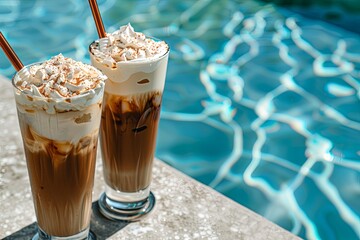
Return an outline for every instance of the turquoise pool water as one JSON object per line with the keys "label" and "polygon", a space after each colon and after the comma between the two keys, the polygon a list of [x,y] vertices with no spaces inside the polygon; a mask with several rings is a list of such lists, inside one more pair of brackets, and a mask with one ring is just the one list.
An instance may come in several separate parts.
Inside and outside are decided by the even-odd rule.
{"label": "turquoise pool water", "polygon": [[[108,31],[113,31],[121,25],[131,22],[135,29],[165,40],[171,45],[171,53],[163,104],[157,151],[157,156],[178,169],[208,185],[292,232],[306,239],[360,239],[360,55],[359,14],[345,12],[335,7],[290,8],[286,9],[254,1],[199,0],[165,1],[99,0],[100,8]],[[66,56],[89,62],[87,47],[91,41],[97,37],[92,17],[86,1],[76,0],[53,1],[39,0],[6,1],[0,0],[0,28],[18,53],[25,64],[46,59],[50,56],[62,52]],[[15,72],[2,53],[0,53],[0,72],[9,77]]]}

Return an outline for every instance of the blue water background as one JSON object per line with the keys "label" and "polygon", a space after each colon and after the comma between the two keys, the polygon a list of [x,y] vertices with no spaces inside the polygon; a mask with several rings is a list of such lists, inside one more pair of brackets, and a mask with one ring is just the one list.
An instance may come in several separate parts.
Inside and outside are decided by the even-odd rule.
{"label": "blue water background", "polygon": [[[360,57],[359,14],[331,6],[304,8],[295,7],[287,9],[253,1],[199,0],[171,0],[135,1],[98,0],[106,29],[110,32],[129,22],[137,30],[167,41],[171,48],[171,53],[163,102],[157,149],[157,157],[294,233],[306,239],[360,239]],[[75,0],[54,1],[38,0],[7,1],[0,0],[0,28],[25,64],[47,59],[51,56],[59,53],[89,63],[88,44],[98,37],[87,1]],[[0,73],[10,77],[15,72],[4,55],[0,52]],[[334,16],[335,11],[337,17],[323,21],[329,16]]]}

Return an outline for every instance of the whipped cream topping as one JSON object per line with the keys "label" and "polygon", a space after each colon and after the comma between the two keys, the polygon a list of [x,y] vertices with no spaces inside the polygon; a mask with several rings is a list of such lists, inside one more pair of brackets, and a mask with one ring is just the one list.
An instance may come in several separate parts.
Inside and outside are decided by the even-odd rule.
{"label": "whipped cream topping", "polygon": [[30,94],[35,96],[51,98],[67,98],[79,95],[92,89],[98,88],[106,78],[100,71],[93,67],[63,56],[64,55],[60,54],[41,64],[31,66],[29,70],[29,74],[26,79],[21,79],[16,82],[16,86],[26,94]]}
{"label": "whipped cream topping", "polygon": [[120,29],[112,33],[107,33],[107,37],[99,40],[99,48],[91,48],[92,53],[96,56],[98,61],[107,66],[114,68],[116,68],[116,63],[120,62],[129,61],[140,61],[149,60],[160,57],[164,55],[168,52],[168,45],[163,41],[157,41],[151,38],[147,37],[142,33],[134,31],[133,27],[128,22],[128,24],[120,27]]}
{"label": "whipped cream topping", "polygon": [[107,77],[94,67],[65,57],[61,54],[53,57],[49,60],[38,64],[34,64],[27,68],[23,68],[15,77],[13,81],[17,89],[15,92],[16,101],[20,104],[25,106],[38,108],[43,110],[50,114],[57,112],[61,112],[75,110],[82,110],[92,104],[101,100],[104,89],[105,81]]}

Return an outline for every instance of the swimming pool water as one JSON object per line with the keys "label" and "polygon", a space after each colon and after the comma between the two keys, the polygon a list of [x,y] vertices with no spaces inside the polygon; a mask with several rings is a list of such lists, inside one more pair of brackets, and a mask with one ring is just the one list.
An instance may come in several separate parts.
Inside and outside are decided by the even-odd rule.
{"label": "swimming pool water", "polygon": [[[283,8],[254,1],[203,0],[191,1],[99,0],[99,4],[107,30],[112,31],[124,24],[131,22],[135,29],[165,40],[169,43],[171,50],[158,139],[157,157],[298,235],[307,239],[360,239],[360,33],[350,30],[359,26],[356,14],[353,22],[345,21],[344,28],[317,19],[305,17]],[[0,28],[25,64],[46,59],[60,52],[66,56],[89,62],[87,47],[97,36],[92,17],[87,2],[78,0],[54,1],[39,0],[0,1]],[[0,53],[0,72],[10,77],[15,72],[2,53]],[[322,7],[298,11],[323,14]]]}

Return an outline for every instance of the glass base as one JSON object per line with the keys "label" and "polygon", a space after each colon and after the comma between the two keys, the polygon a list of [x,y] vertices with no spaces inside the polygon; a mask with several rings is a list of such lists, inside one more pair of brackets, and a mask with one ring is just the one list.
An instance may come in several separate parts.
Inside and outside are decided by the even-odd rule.
{"label": "glass base", "polygon": [[107,218],[114,220],[135,221],[139,220],[147,215],[154,207],[156,201],[154,195],[150,190],[148,197],[142,200],[135,202],[125,202],[117,201],[113,200],[106,195],[106,193],[102,194],[98,201],[99,205],[100,212]]}
{"label": "glass base", "polygon": [[38,229],[38,233],[33,236],[32,240],[95,240],[97,239],[95,234],[87,229],[75,235],[66,237],[50,236],[43,231],[39,228]]}

